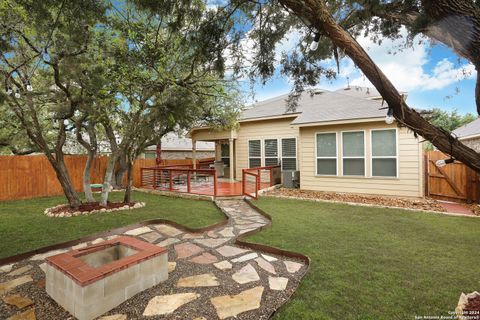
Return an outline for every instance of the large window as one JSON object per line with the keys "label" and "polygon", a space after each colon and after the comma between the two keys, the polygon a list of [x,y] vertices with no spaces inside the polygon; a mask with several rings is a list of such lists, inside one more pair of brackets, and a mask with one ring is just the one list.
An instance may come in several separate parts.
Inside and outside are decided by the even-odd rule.
{"label": "large window", "polygon": [[249,168],[260,167],[261,167],[261,140],[251,140],[248,142],[249,148]]}
{"label": "large window", "polygon": [[342,132],[342,146],[343,176],[365,176],[365,133],[362,131],[358,131],[354,132]]}
{"label": "large window", "polygon": [[397,144],[396,129],[389,129],[387,130],[372,130],[371,134],[372,150],[372,176],[381,177],[397,177]]}
{"label": "large window", "polygon": [[278,140],[276,139],[265,139],[264,142],[264,150],[265,166],[273,166],[278,165],[279,161],[278,144]]}
{"label": "large window", "polygon": [[336,133],[320,133],[316,135],[316,171],[317,175],[337,175],[337,152]]}
{"label": "large window", "polygon": [[291,171],[297,170],[297,164],[296,153],[297,155],[296,146],[296,138],[284,138],[282,139],[281,140],[282,156],[282,160],[281,162],[282,166],[282,170],[293,170]]}

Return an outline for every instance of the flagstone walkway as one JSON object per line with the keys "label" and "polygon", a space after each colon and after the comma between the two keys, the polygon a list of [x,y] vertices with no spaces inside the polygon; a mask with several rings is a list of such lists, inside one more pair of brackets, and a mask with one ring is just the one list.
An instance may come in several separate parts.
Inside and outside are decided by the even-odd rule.
{"label": "flagstone walkway", "polygon": [[[216,202],[229,218],[228,224],[211,231],[203,233],[188,233],[165,224],[154,225],[128,230],[125,234],[168,248],[169,252],[169,280],[136,295],[102,317],[103,320],[147,319],[228,319],[232,317],[239,319],[268,319],[272,313],[287,301],[298,285],[307,268],[302,262],[280,256],[271,255],[234,245],[235,239],[240,235],[266,225],[270,222],[242,200],[222,200]],[[0,318],[21,319],[74,319],[71,315],[58,305],[46,294],[43,269],[46,257],[66,251],[58,250],[37,255],[12,265],[0,266]],[[91,242],[74,246],[78,248],[108,239],[99,238]]]}

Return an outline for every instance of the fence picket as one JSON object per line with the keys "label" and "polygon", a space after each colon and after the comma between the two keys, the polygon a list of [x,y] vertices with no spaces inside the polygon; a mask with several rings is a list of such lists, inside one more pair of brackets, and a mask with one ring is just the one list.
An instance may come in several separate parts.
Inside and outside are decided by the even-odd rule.
{"label": "fence picket", "polygon": [[[0,200],[14,200],[59,195],[63,194],[62,189],[58,181],[55,173],[47,159],[44,155],[30,155],[28,156],[0,156]],[[65,160],[66,166],[71,178],[73,186],[77,192],[83,192],[83,182],[82,184],[84,166],[87,157],[83,155],[66,155]],[[108,160],[108,156],[99,156],[94,160],[91,170],[91,183],[102,183]],[[155,159],[137,159],[134,164],[133,171],[133,185],[139,188],[142,184],[142,180],[141,168],[155,166]],[[161,165],[188,165],[192,163],[192,159],[180,159],[176,160],[164,160]],[[197,160],[201,166],[203,161],[211,161],[211,158]]]}

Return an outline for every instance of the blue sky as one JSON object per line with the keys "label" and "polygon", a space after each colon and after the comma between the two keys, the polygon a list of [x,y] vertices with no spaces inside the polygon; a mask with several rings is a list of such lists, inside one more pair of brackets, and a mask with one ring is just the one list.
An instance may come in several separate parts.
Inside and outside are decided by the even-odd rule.
{"label": "blue sky", "polygon": [[[457,109],[460,113],[471,113],[476,114],[474,95],[476,73],[472,65],[466,61],[462,60],[447,47],[439,44],[433,45],[425,38],[418,37],[413,40],[414,45],[410,48],[401,51],[394,55],[389,53],[403,44],[402,40],[384,40],[381,46],[373,43],[367,38],[358,38],[359,42],[367,51],[399,90],[408,92],[408,104],[412,107],[425,109],[435,107],[447,110]],[[346,86],[349,81],[351,85],[372,86],[347,57],[341,61],[341,72],[337,79],[333,81],[323,80],[318,87],[332,90],[341,88]],[[288,80],[277,73],[264,87],[258,83],[255,87],[255,100],[260,101],[289,92],[291,86]],[[292,39],[281,45],[283,51],[294,45],[295,35]],[[243,86],[247,92],[249,88],[249,83],[244,81]],[[333,65],[331,61],[325,61],[326,65]]]}

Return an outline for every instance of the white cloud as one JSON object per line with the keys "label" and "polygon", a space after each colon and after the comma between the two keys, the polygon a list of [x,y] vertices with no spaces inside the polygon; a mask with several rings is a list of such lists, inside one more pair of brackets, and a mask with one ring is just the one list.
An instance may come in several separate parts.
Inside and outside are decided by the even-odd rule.
{"label": "white cloud", "polygon": [[[395,40],[387,39],[383,39],[381,45],[376,44],[368,37],[361,37],[357,39],[362,46],[369,54],[373,60],[398,89],[402,91],[410,91],[417,90],[421,91],[432,90],[439,90],[461,80],[473,78],[477,75],[473,64],[466,64],[458,65],[446,58],[438,62],[436,66],[431,70],[427,70],[430,57],[430,43],[424,38],[417,36],[413,41],[413,46],[410,48],[402,48],[405,40],[399,39]],[[350,77],[352,85],[367,86],[371,86],[371,84],[358,70],[352,69],[351,73],[344,72],[339,76]],[[406,36],[406,31],[402,29],[402,34]]]}

